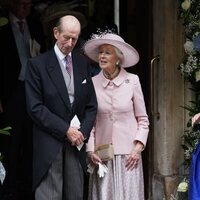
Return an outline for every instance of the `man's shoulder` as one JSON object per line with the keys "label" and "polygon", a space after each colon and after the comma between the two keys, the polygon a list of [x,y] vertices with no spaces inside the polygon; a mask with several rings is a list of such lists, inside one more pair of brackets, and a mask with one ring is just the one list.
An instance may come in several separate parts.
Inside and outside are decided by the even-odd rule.
{"label": "man's shoulder", "polygon": [[72,55],[77,58],[82,59],[87,61],[88,60],[87,57],[79,50],[75,49],[72,51]]}

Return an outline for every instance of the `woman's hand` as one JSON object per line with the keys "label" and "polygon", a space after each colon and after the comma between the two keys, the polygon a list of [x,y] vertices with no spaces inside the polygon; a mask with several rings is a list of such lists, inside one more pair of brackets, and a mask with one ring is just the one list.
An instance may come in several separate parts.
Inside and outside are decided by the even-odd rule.
{"label": "woman's hand", "polygon": [[133,150],[129,156],[128,154],[128,158],[125,163],[125,168],[126,166],[127,170],[132,170],[137,167],[138,163],[139,160],[141,156],[141,152],[136,152],[138,151]]}
{"label": "woman's hand", "polygon": [[132,170],[137,167],[139,161],[141,157],[141,153],[144,148],[144,145],[139,141],[137,141],[134,148],[126,161],[125,166],[127,169],[128,170]]}
{"label": "woman's hand", "polygon": [[192,126],[195,126],[193,125],[200,122],[200,113],[199,113],[195,115],[194,115],[192,119]]}
{"label": "woman's hand", "polygon": [[98,155],[93,152],[88,152],[88,156],[91,161],[94,165],[98,165],[98,163],[102,163],[102,161]]}

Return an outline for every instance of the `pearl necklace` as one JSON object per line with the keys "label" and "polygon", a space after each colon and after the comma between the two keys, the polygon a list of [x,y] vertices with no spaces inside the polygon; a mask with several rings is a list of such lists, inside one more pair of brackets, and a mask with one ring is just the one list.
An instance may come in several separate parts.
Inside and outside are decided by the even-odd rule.
{"label": "pearl necklace", "polygon": [[103,70],[103,73],[104,77],[110,80],[112,80],[116,77],[117,77],[120,71],[120,68],[118,67],[117,66],[112,74],[110,74]]}

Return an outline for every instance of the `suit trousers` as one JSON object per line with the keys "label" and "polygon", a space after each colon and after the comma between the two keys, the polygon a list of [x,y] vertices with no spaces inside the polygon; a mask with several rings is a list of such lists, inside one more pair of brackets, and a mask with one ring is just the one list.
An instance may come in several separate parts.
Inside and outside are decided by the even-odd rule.
{"label": "suit trousers", "polygon": [[83,200],[84,186],[84,175],[82,167],[79,161],[79,160],[76,147],[71,145],[69,142],[66,142],[64,146],[59,152],[56,158],[51,165],[47,173],[39,185],[36,189],[35,194],[35,200]]}

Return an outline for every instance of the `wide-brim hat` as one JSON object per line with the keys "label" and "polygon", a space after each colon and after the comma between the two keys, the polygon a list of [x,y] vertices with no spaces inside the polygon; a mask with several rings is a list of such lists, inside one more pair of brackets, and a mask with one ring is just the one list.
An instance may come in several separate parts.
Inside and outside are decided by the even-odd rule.
{"label": "wide-brim hat", "polygon": [[133,66],[138,63],[139,59],[139,55],[136,49],[127,43],[118,35],[111,33],[106,33],[104,34],[97,34],[93,35],[91,39],[86,42],[83,48],[86,55],[91,59],[96,62],[98,62],[99,48],[101,45],[105,44],[109,44],[119,49],[123,54],[123,59],[120,64],[120,66],[124,68],[128,67]]}

